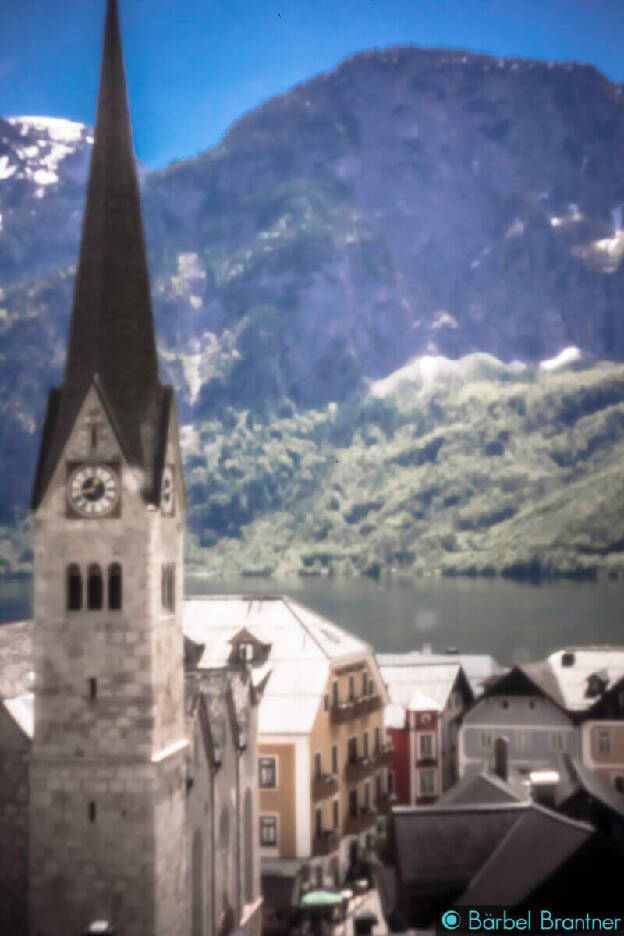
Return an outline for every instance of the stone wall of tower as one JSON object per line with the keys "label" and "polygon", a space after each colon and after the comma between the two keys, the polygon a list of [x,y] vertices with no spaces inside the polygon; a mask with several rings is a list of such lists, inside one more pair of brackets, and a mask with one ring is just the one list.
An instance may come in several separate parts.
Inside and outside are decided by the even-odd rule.
{"label": "stone wall of tower", "polygon": [[[185,813],[185,765],[188,752],[184,722],[183,639],[181,623],[182,563],[182,510],[168,518],[142,500],[140,475],[126,464],[95,389],[88,394],[59,465],[35,517],[35,725],[30,776],[30,936],[59,936],[83,932],[94,919],[108,919],[123,936],[186,936],[188,929],[188,894]],[[67,517],[66,496],[67,464],[87,458],[119,463],[122,489],[120,516],[95,519]],[[85,588],[89,564],[97,563],[104,573],[113,562],[122,567],[122,609],[107,608],[105,580],[103,609],[67,610],[65,573],[72,562],[81,567]],[[173,611],[162,606],[162,565],[176,566],[177,598]],[[96,452],[91,446],[93,422],[98,424]]]}
{"label": "stone wall of tower", "polygon": [[21,731],[0,703],[0,933],[15,936],[26,936],[28,913],[28,764],[30,752],[30,741]]}
{"label": "stone wall of tower", "polygon": [[111,920],[117,932],[129,936],[165,936],[188,933],[186,849],[181,844],[184,835],[185,761],[182,751],[159,764],[85,763],[69,767],[65,764],[35,763],[31,769],[31,883],[30,904],[31,936],[64,936],[68,933],[83,933],[95,919]]}
{"label": "stone wall of tower", "polygon": [[[141,479],[134,470],[122,464],[121,516],[91,520],[66,517],[66,465],[94,455],[104,462],[122,461],[122,454],[95,391],[90,390],[35,522],[35,567],[34,602],[36,633],[34,644],[35,695],[35,754],[78,757],[125,755],[146,759],[184,738],[183,679],[183,641],[180,608],[182,582],[180,517],[163,518],[158,510],[147,508],[140,494]],[[66,572],[70,563],[80,565],[85,589],[89,564],[97,563],[104,573],[116,561],[123,567],[123,605],[120,611],[102,610],[66,611]],[[178,565],[177,613],[167,613],[161,606],[161,570],[165,562]],[[89,426],[98,421],[98,450],[89,449]],[[97,679],[97,701],[90,700],[90,679]]]}

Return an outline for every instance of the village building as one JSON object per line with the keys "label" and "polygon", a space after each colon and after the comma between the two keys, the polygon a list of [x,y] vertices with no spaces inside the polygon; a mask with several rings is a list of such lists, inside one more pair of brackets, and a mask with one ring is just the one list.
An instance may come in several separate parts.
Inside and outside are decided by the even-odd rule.
{"label": "village building", "polygon": [[391,702],[386,712],[386,726],[392,741],[394,751],[393,772],[393,790],[398,804],[431,804],[456,781],[458,774],[457,751],[457,736],[463,713],[473,699],[473,692],[461,665],[454,656],[439,655],[438,659],[431,662],[429,653],[419,654],[378,654],[378,660]]}
{"label": "village building", "polygon": [[196,667],[199,672],[220,666],[251,666],[254,685],[262,689],[258,720],[259,840],[264,878],[279,876],[294,881],[304,875],[315,882],[340,881],[372,839],[390,804],[388,778],[393,755],[384,729],[384,709],[389,699],[371,646],[291,599],[283,597],[212,596],[185,601],[184,626],[187,639],[205,645]]}
{"label": "village building", "polygon": [[483,692],[464,715],[459,737],[459,769],[462,774],[471,767],[492,766],[495,739],[500,736],[508,738],[510,766],[526,774],[538,771],[557,771],[562,755],[567,755],[599,770],[614,783],[623,773],[622,723],[617,716],[619,701],[619,684],[624,674],[624,649],[616,647],[572,647],[554,652],[545,660],[515,666],[488,681]]}
{"label": "village building", "polygon": [[237,929],[254,936],[260,932],[261,914],[257,763],[257,718],[261,687],[253,687],[249,671],[199,673],[184,653],[182,584],[186,498],[173,390],[160,382],[116,0],[108,0],[95,130],[65,372],[61,386],[50,392],[31,504],[34,526],[34,621],[2,626],[0,680],[0,932],[18,936],[64,936],[94,931],[136,936],[224,936]]}

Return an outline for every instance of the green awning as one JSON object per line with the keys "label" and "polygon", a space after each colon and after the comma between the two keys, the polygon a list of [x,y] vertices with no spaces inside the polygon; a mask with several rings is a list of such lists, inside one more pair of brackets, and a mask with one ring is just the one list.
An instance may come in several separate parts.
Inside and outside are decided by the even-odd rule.
{"label": "green awning", "polygon": [[341,903],[342,899],[340,895],[336,893],[320,889],[311,891],[304,895],[301,901],[301,906],[314,907],[333,906]]}

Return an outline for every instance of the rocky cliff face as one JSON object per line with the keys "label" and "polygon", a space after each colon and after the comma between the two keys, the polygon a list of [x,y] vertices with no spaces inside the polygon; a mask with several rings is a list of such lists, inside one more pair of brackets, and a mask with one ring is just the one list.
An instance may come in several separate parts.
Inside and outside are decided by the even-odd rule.
{"label": "rocky cliff face", "polygon": [[[591,67],[496,59],[459,52],[398,48],[362,53],[242,117],[211,152],[144,176],[144,207],[163,370],[177,384],[184,422],[220,415],[227,406],[263,413],[315,407],[356,394],[421,353],[440,353],[453,358],[483,350],[507,362],[548,358],[571,344],[600,359],[624,357],[621,304],[624,248],[624,99],[622,91]],[[8,521],[15,503],[24,504],[46,387],[59,378],[63,358],[90,138],[84,126],[32,121],[0,122],[0,398],[2,475],[9,478],[1,514]]]}

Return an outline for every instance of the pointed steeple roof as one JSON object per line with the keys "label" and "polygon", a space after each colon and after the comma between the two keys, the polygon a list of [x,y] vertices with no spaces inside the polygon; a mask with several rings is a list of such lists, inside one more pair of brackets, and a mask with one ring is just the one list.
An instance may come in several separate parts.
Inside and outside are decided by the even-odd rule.
{"label": "pointed steeple roof", "polygon": [[89,387],[95,381],[129,462],[146,470],[146,498],[153,499],[158,441],[167,394],[159,379],[150,290],[137,175],[127,95],[117,0],[107,0],[107,8],[94,137],[65,371],[63,385],[51,394],[31,505],[35,509],[43,496]]}

